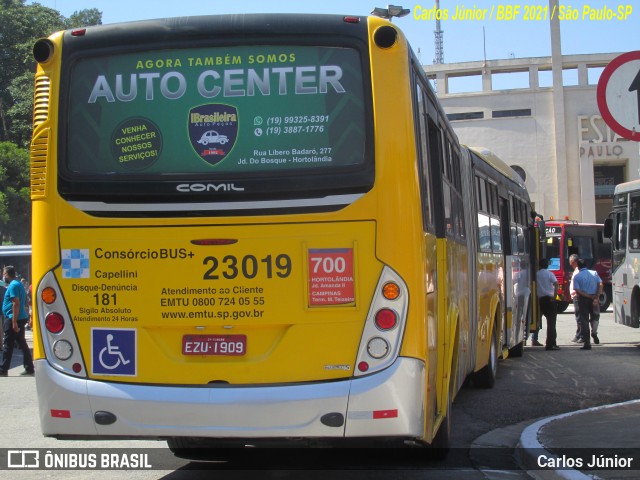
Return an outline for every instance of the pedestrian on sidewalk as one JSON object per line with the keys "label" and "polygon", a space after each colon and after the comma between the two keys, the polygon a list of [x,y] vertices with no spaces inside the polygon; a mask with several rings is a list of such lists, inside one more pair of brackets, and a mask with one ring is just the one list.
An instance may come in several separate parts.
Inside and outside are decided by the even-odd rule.
{"label": "pedestrian on sidewalk", "polygon": [[8,284],[2,305],[2,309],[4,317],[4,347],[2,364],[0,368],[0,376],[7,376],[10,369],[14,345],[17,342],[23,353],[23,364],[25,369],[21,375],[34,375],[34,365],[30,350],[25,338],[25,328],[29,318],[26,308],[27,303],[26,292],[22,284],[17,278],[14,266],[5,266],[3,270],[3,281]]}
{"label": "pedestrian on sidewalk", "polygon": [[604,285],[596,270],[588,270],[591,275],[595,278],[598,283],[598,289],[596,295],[596,300],[593,304],[593,308],[590,317],[589,321],[591,329],[591,337],[594,344],[599,344],[600,342],[598,335],[598,331],[600,314],[600,308],[599,299],[604,287]]}
{"label": "pedestrian on sidewalk", "polygon": [[556,299],[558,288],[558,282],[554,274],[548,270],[549,263],[547,259],[539,259],[539,269],[536,275],[537,287],[537,293],[541,314],[544,315],[547,321],[547,335],[545,345],[545,350],[559,350],[560,348],[557,344],[557,337],[556,322],[557,318]]}
{"label": "pedestrian on sidewalk", "polygon": [[579,257],[577,254],[571,254],[569,258],[569,262],[571,267],[573,271],[570,283],[570,293],[572,300],[574,308],[574,312],[576,323],[576,333],[574,337],[571,341],[575,343],[584,343],[584,340],[582,338],[580,328],[580,323],[579,308],[578,299],[579,297],[574,288],[574,280],[575,276],[579,273],[579,269],[578,265]]}
{"label": "pedestrian on sidewalk", "polygon": [[579,271],[573,278],[574,287],[575,291],[578,296],[578,303],[580,323],[580,334],[582,339],[584,339],[584,344],[581,350],[591,350],[590,327],[590,321],[594,314],[594,304],[599,303],[599,296],[603,285],[598,276],[591,273],[585,266],[583,260],[578,260]]}

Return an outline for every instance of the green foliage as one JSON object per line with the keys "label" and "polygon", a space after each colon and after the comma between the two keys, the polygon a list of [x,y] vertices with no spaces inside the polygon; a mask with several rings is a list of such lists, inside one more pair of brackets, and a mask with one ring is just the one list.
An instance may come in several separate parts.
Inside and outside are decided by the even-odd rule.
{"label": "green foliage", "polygon": [[103,13],[94,8],[74,12],[65,22],[66,27],[67,29],[80,27],[85,26],[98,25],[102,24],[101,18]]}
{"label": "green foliage", "polygon": [[32,53],[32,47],[36,40],[48,36],[56,31],[74,27],[101,24],[101,13],[96,9],[89,9],[76,12],[66,20],[57,10],[45,7],[37,3],[26,4],[24,0],[0,0],[0,73],[0,141],[11,141],[26,148],[30,142],[33,98],[33,77],[36,66]]}
{"label": "green foliage", "polygon": [[30,233],[31,229],[30,218],[29,160],[28,152],[12,143],[6,142],[0,142],[0,198],[0,236],[2,243],[9,242],[16,244],[30,243]]}
{"label": "green foliage", "polygon": [[26,0],[0,0],[0,243],[8,242],[16,244],[30,243],[31,223],[29,156],[27,149],[31,140],[34,78],[36,64],[32,54],[33,45],[37,39],[47,37],[57,31],[71,28],[101,24],[102,13],[96,9],[88,9],[75,12],[68,18],[63,17],[57,10],[45,7],[37,3],[26,4]]}

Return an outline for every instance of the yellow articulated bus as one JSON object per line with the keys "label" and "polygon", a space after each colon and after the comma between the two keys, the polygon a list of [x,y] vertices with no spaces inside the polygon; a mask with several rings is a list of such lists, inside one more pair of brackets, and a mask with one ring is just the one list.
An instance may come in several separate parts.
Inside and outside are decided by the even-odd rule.
{"label": "yellow articulated bus", "polygon": [[36,378],[43,435],[60,438],[165,438],[174,450],[215,440],[223,444],[256,444],[296,438],[305,443],[376,439],[406,445],[433,445],[444,453],[449,443],[452,400],[470,374],[486,388],[494,383],[498,358],[510,350],[521,355],[531,288],[527,235],[532,227],[527,191],[515,173],[489,153],[460,146],[403,34],[391,22],[375,17],[324,15],[229,15],[146,21],[62,31],[37,42],[33,52],[38,63],[32,151],[33,260],[37,326],[35,338]]}

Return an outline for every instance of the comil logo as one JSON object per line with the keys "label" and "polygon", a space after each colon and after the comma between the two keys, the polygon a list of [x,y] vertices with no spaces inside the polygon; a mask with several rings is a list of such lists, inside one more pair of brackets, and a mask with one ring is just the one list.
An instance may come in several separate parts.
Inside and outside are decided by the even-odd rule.
{"label": "comil logo", "polygon": [[190,141],[196,153],[203,159],[212,165],[220,163],[228,154],[235,144],[238,132],[238,115],[236,107],[220,104],[208,104],[193,108],[189,113],[188,124]]}
{"label": "comil logo", "polygon": [[192,184],[180,184],[175,188],[180,192],[186,193],[193,192],[233,192],[231,191],[239,192],[244,191],[244,187],[237,187],[234,183],[207,184],[196,183]]}

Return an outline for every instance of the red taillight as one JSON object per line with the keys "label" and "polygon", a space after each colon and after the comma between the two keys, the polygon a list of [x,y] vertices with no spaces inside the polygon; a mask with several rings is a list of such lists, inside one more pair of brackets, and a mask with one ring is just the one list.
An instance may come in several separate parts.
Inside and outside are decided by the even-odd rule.
{"label": "red taillight", "polygon": [[64,329],[65,323],[63,316],[58,313],[52,312],[54,313],[49,313],[46,317],[45,321],[45,325],[48,331],[52,333],[59,333]]}
{"label": "red taillight", "polygon": [[389,330],[394,328],[397,324],[397,314],[392,310],[384,308],[380,310],[376,313],[375,320],[376,326],[381,330]]}
{"label": "red taillight", "polygon": [[369,370],[369,365],[367,362],[363,361],[358,364],[358,370],[361,372],[365,372]]}
{"label": "red taillight", "polygon": [[342,20],[346,23],[350,23],[355,24],[360,22],[360,18],[355,16],[345,16]]}
{"label": "red taillight", "polygon": [[86,28],[79,28],[71,31],[71,35],[75,37],[84,36],[86,33]]}

